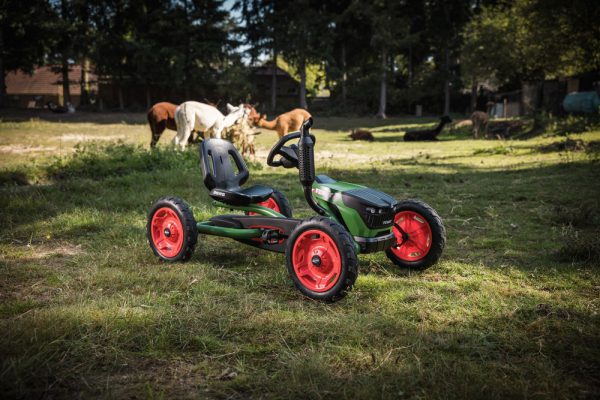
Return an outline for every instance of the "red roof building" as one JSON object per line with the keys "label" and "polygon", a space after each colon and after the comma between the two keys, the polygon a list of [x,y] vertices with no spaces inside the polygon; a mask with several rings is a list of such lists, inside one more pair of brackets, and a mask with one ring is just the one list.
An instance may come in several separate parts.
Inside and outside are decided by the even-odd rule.
{"label": "red roof building", "polygon": [[[17,107],[37,108],[42,107],[49,101],[59,104],[63,104],[63,97],[62,74],[53,72],[50,67],[44,66],[35,69],[31,75],[21,71],[12,72],[8,73],[5,80],[7,92],[7,97],[10,105]],[[82,69],[81,65],[73,65],[69,72],[71,103],[76,106],[80,104],[81,91]],[[93,91],[97,85],[97,79],[96,74],[88,73],[88,81]]]}

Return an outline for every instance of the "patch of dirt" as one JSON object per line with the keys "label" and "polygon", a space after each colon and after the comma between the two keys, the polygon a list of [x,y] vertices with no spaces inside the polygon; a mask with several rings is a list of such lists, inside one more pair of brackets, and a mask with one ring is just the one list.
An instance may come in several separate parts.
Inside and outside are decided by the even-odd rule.
{"label": "patch of dirt", "polygon": [[15,144],[10,145],[0,145],[0,153],[21,154],[31,153],[36,152],[53,152],[57,150],[57,147],[47,146],[30,146]]}
{"label": "patch of dirt", "polygon": [[[326,161],[330,160],[335,163],[336,158],[341,159],[345,161],[358,162],[367,162],[378,161],[381,159],[376,156],[365,154],[359,154],[347,152],[342,153],[338,152],[324,151],[315,152],[315,161]],[[268,150],[256,150],[255,158],[258,160],[266,160],[269,152]]]}
{"label": "patch of dirt", "polygon": [[211,392],[208,388],[208,383],[211,379],[198,366],[199,360],[174,359],[170,360],[152,359],[131,359],[126,363],[122,364],[119,372],[111,373],[109,377],[100,375],[95,377],[88,377],[95,387],[100,387],[105,382],[110,382],[113,393],[118,398],[137,398],[140,388],[145,388],[149,386],[155,390],[160,388],[160,392],[166,394],[165,398],[197,398],[193,394],[201,391],[207,397]]}
{"label": "patch of dirt", "polygon": [[17,256],[2,254],[0,252],[0,261],[11,261],[24,262],[38,260],[58,259],[78,255],[84,253],[80,245],[75,245],[68,243],[46,243],[38,245],[32,244],[14,246],[15,252]]}
{"label": "patch of dirt", "polygon": [[99,140],[103,141],[122,140],[127,137],[124,135],[101,135],[103,136],[96,135],[74,134],[65,134],[61,136],[61,140],[68,141],[73,141],[77,142],[90,141]]}

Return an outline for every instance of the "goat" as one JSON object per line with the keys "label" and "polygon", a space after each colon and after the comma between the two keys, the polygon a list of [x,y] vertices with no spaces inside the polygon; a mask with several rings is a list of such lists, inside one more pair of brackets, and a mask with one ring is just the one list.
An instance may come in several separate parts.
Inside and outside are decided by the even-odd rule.
{"label": "goat", "polygon": [[406,132],[404,136],[404,141],[434,141],[438,140],[437,137],[441,132],[446,124],[452,122],[452,119],[448,116],[442,116],[439,123],[434,129],[425,130],[413,131]]}
{"label": "goat", "polygon": [[219,110],[212,106],[202,103],[189,101],[183,103],[175,109],[175,119],[177,127],[177,134],[172,142],[177,146],[181,146],[182,150],[185,148],[185,144],[193,130],[204,132],[205,136],[210,133],[217,138],[221,138],[221,134],[224,129],[232,125],[242,118],[247,118],[250,112],[242,103],[237,108],[227,103],[228,115],[224,116]]}

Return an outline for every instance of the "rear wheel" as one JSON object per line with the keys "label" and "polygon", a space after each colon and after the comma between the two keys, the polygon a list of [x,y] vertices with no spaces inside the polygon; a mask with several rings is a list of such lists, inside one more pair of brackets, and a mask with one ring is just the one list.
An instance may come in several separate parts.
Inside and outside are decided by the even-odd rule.
{"label": "rear wheel", "polygon": [[443,251],[446,239],[446,232],[442,220],[435,210],[425,203],[419,200],[406,200],[399,203],[394,219],[393,231],[398,244],[386,250],[386,254],[393,263],[401,267],[423,270],[431,266],[437,262]]}
{"label": "rear wheel", "polygon": [[197,243],[198,233],[195,219],[188,205],[181,199],[174,197],[162,198],[155,202],[148,213],[147,222],[147,237],[149,245],[156,256],[166,261],[183,261],[188,260],[191,256]]}
{"label": "rear wheel", "polygon": [[[292,208],[288,200],[284,194],[279,191],[274,189],[272,195],[266,200],[262,202],[256,204],[258,205],[269,208],[282,214],[286,217],[292,218]],[[252,212],[246,212],[246,215],[259,215],[259,214]]]}
{"label": "rear wheel", "polygon": [[324,217],[314,217],[301,222],[292,232],[287,241],[286,252],[286,258],[289,275],[297,288],[305,295],[313,299],[329,301],[336,301],[344,297],[354,284],[358,275],[358,261],[353,241],[348,233],[340,224]]}

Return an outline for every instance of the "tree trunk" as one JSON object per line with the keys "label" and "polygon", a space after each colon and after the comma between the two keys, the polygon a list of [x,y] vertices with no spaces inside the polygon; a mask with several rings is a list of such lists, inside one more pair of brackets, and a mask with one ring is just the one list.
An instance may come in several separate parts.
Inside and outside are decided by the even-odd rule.
{"label": "tree trunk", "polygon": [[151,94],[151,92],[149,84],[146,84],[146,109],[150,109],[152,105]]}
{"label": "tree trunk", "polygon": [[449,50],[448,45],[446,42],[445,51],[445,60],[444,67],[445,71],[444,90],[444,108],[443,115],[449,115],[450,111],[450,72],[449,63],[450,65],[449,56]]}
{"label": "tree trunk", "polygon": [[6,75],[4,67],[4,61],[2,56],[4,52],[4,44],[2,31],[0,28],[0,108],[6,107],[6,85],[5,81],[6,79]]}
{"label": "tree trunk", "polygon": [[[67,50],[67,46],[63,39],[60,50],[61,54],[61,73],[62,77],[63,99],[63,106],[67,106],[67,103],[71,103],[70,88],[69,75],[68,77],[69,70]],[[67,21],[67,4],[66,0],[61,0],[61,17],[63,21]]]}
{"label": "tree trunk", "polygon": [[342,108],[344,112],[346,111],[347,99],[347,76],[346,53],[346,44],[342,42],[341,55],[342,76],[341,89],[342,93],[341,94],[342,98],[341,104],[342,102]]}
{"label": "tree trunk", "polygon": [[[190,89],[189,84],[190,72],[191,46],[191,42],[190,37],[186,34],[186,45],[184,57],[183,76],[182,82],[184,87],[185,101],[190,101]],[[184,0],[183,3],[185,19],[186,24],[190,24],[188,13],[188,1]]]}
{"label": "tree trunk", "polygon": [[81,83],[80,81],[81,89],[80,105],[89,105],[90,89],[89,81],[90,61],[88,57],[84,57],[81,67]]}
{"label": "tree trunk", "polygon": [[380,88],[379,103],[379,107],[378,111],[376,115],[377,118],[386,119],[387,87],[386,83],[387,61],[387,54],[384,49],[381,54],[381,73]]}
{"label": "tree trunk", "polygon": [[63,106],[67,106],[67,103],[71,103],[72,105],[70,93],[69,69],[68,61],[66,55],[62,54],[62,60],[61,73],[62,77],[63,99]]}
{"label": "tree trunk", "polygon": [[117,90],[119,106],[119,110],[123,111],[125,107],[124,106],[124,100],[122,87],[119,81],[117,84]]}
{"label": "tree trunk", "polygon": [[271,80],[271,112],[275,112],[277,104],[277,56],[278,56],[276,47],[274,45],[273,50],[273,64]]}
{"label": "tree trunk", "polygon": [[407,85],[408,87],[412,87],[413,79],[413,69],[412,50],[412,45],[409,45],[408,65],[408,80]]}
{"label": "tree trunk", "polygon": [[306,109],[308,108],[307,104],[306,95],[306,59],[303,57],[301,58],[299,71],[300,77],[299,104],[300,108]]}
{"label": "tree trunk", "polygon": [[474,82],[471,87],[470,109],[471,113],[475,112],[477,107],[477,102],[478,86],[477,82]]}

